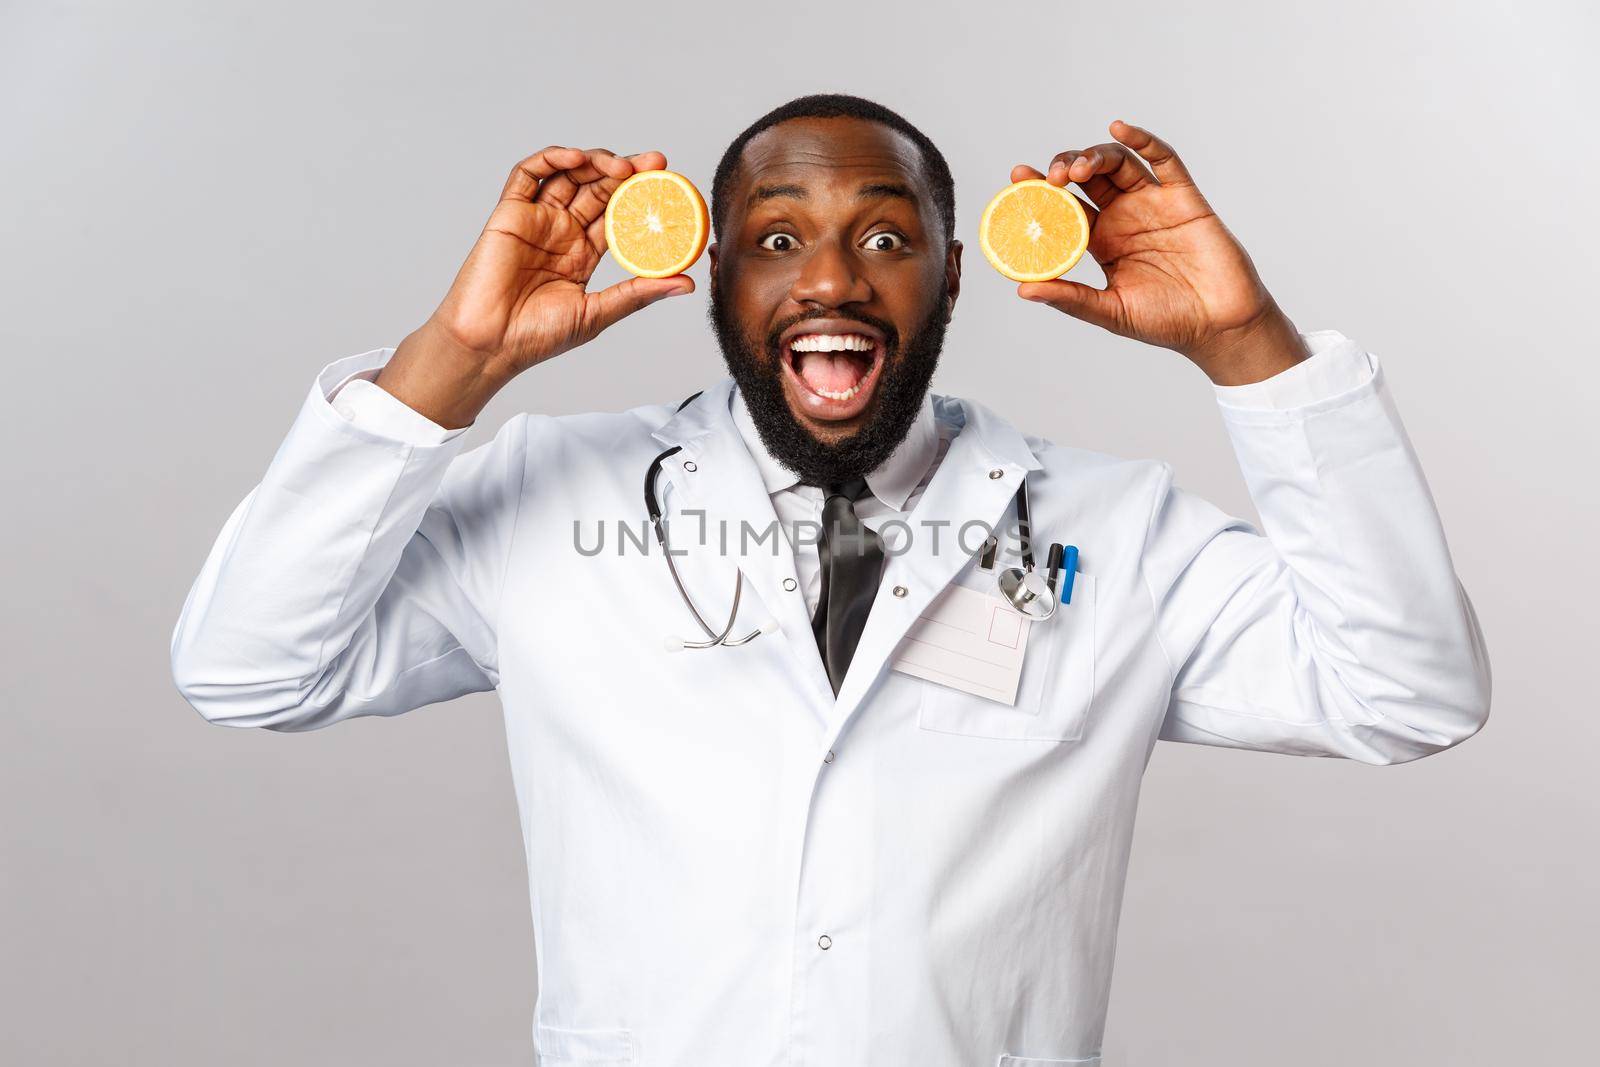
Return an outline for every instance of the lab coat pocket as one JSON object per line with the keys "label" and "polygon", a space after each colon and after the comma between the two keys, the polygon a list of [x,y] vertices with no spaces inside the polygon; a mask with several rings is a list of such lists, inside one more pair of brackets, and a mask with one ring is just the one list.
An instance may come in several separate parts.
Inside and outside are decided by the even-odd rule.
{"label": "lab coat pocket", "polygon": [[[999,1058],[997,1067],[1070,1067],[1097,1067],[1101,1062],[1101,1056],[1072,1059],[1051,1059],[1015,1056],[1003,1053]],[[1076,601],[1076,592],[1073,597]]]}
{"label": "lab coat pocket", "polygon": [[975,737],[1050,742],[1077,741],[1082,735],[1091,709],[1094,686],[1096,588],[1095,575],[1081,572],[1075,576],[1071,604],[1059,604],[1052,618],[1031,623],[1015,705],[1008,705],[930,682],[923,682],[918,724],[924,730]]}
{"label": "lab coat pocket", "polygon": [[624,1029],[566,1029],[537,1024],[535,1035],[537,1063],[555,1065],[581,1065],[585,1067],[631,1067],[635,1062],[631,1031]]}

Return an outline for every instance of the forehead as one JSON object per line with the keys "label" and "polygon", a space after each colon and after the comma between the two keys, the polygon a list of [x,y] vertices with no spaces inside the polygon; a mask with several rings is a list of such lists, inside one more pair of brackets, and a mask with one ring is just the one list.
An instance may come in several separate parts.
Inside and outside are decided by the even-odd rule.
{"label": "forehead", "polygon": [[932,198],[924,177],[920,150],[909,137],[879,122],[848,117],[793,119],[768,128],[752,138],[743,150],[733,194],[732,213],[743,214],[754,187],[779,182],[825,191],[829,186],[851,187],[876,179],[890,179],[908,185],[917,194],[920,209],[931,214]]}

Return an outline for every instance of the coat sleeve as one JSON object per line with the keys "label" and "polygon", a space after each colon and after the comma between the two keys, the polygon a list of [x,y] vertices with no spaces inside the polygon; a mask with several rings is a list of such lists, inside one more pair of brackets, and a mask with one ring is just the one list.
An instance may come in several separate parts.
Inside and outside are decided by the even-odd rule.
{"label": "coat sleeve", "polygon": [[1226,427],[1265,532],[1174,486],[1170,464],[1158,465],[1142,566],[1155,609],[1157,633],[1173,672],[1170,700],[1160,729],[1161,739],[1300,755],[1337,756],[1374,764],[1404,763],[1450,747],[1479,731],[1488,717],[1491,687],[1490,661],[1474,609],[1453,567],[1438,513],[1375,356],[1335,332],[1305,334],[1312,358],[1259,386],[1216,389]]}
{"label": "coat sleeve", "polygon": [[512,418],[489,442],[469,451],[460,433],[379,410],[383,398],[364,398],[365,413],[346,404],[346,416],[327,397],[356,373],[381,367],[394,352],[383,349],[334,362],[320,374],[260,482],[232,510],[191,587],[171,636],[171,668],[178,690],[207,721],[229,726],[304,732],[360,715],[392,715],[498,685],[498,608],[502,579],[520,503],[526,453],[526,416]]}

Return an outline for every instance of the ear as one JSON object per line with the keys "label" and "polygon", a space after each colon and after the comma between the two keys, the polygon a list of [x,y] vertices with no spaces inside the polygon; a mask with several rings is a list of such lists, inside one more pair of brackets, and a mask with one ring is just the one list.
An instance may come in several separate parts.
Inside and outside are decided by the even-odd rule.
{"label": "ear", "polygon": [[717,243],[713,242],[708,246],[707,251],[709,258],[709,278],[712,285],[716,285],[717,275],[717,266],[718,248]]}
{"label": "ear", "polygon": [[953,239],[948,249],[945,270],[946,324],[952,319],[955,304],[960,292],[961,258],[963,246],[961,241]]}

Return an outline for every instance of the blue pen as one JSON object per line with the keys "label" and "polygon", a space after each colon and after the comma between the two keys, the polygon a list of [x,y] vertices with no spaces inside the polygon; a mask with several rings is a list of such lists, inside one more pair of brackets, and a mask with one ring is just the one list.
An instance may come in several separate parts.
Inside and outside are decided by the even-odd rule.
{"label": "blue pen", "polygon": [[1061,603],[1070,605],[1071,595],[1078,566],[1079,550],[1076,545],[1066,545],[1062,562],[1061,595]]}

